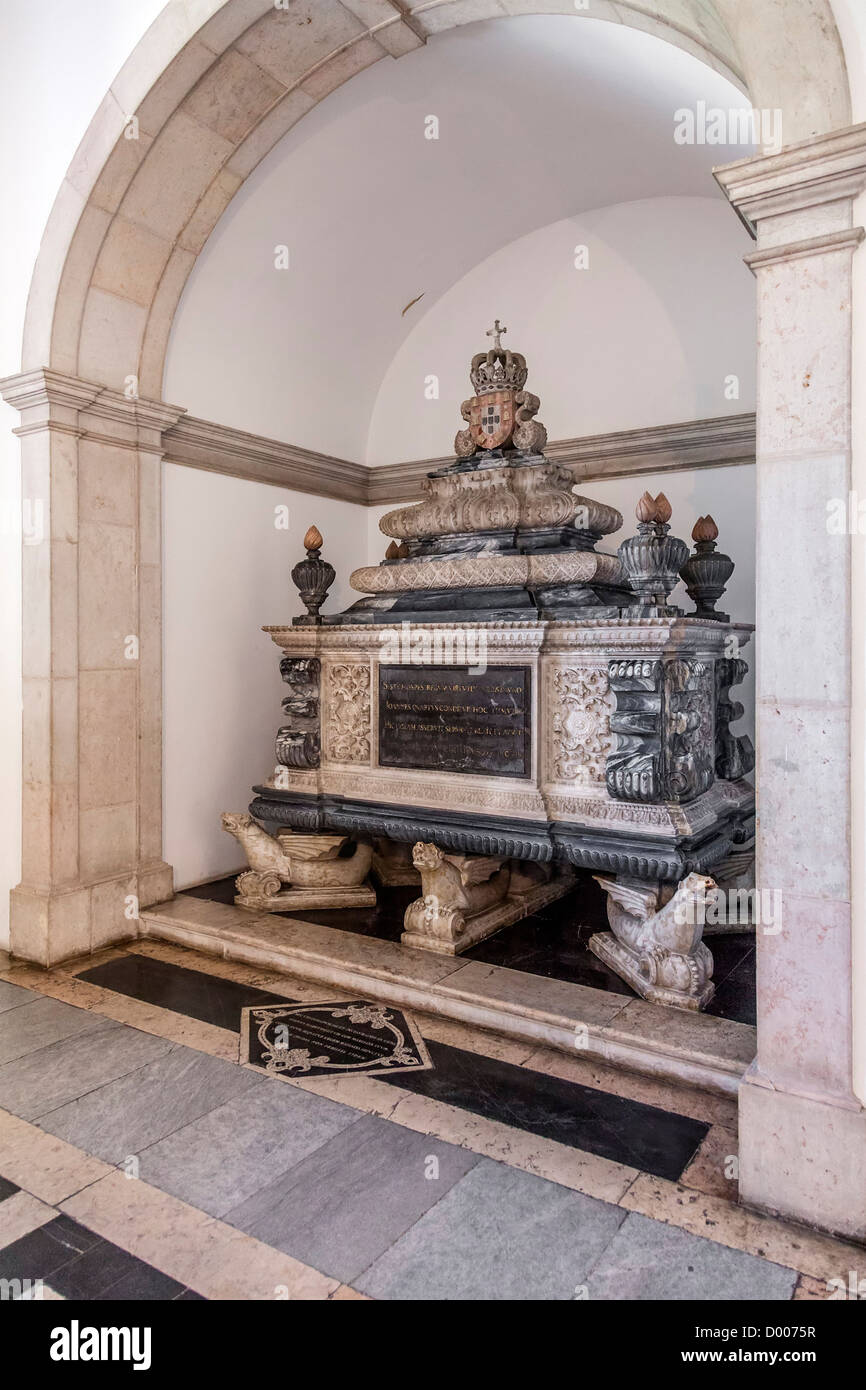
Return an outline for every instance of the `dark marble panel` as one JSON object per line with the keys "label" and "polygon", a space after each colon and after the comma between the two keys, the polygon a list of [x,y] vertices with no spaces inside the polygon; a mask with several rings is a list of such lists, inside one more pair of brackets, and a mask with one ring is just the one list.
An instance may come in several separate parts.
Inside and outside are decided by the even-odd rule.
{"label": "dark marble panel", "polygon": [[20,1191],[19,1187],[10,1181],[0,1176],[0,1202]]}
{"label": "dark marble panel", "polygon": [[65,1216],[60,1216],[0,1249],[0,1279],[42,1279],[56,1287],[53,1281],[59,1271],[102,1242],[99,1236]]}
{"label": "dark marble panel", "polygon": [[678,1179],[708,1132],[706,1123],[494,1059],[428,1040],[433,1070],[408,1073],[392,1078],[395,1085],[537,1135],[629,1165],[656,1176],[672,1180]]}
{"label": "dark marble panel", "polygon": [[285,997],[274,993],[133,953],[107,962],[81,974],[81,979],[103,987],[227,1029],[238,1030],[241,1010],[246,1007],[282,1002]]}
{"label": "dark marble panel", "polygon": [[114,1244],[105,1240],[66,1216],[61,1216],[0,1250],[0,1277],[7,1279],[42,1279],[67,1300],[172,1300],[184,1294],[185,1286]]}
{"label": "dark marble panel", "polygon": [[[751,949],[744,953],[738,964],[720,981],[716,981],[717,986],[715,995],[706,1010],[708,1014],[756,1026],[757,1016],[756,963],[753,937],[740,938],[750,942]],[[717,938],[711,937],[708,943],[711,950],[715,953]]]}
{"label": "dark marble panel", "polygon": [[[226,904],[233,905],[236,894],[236,879],[239,874],[234,874],[215,881],[180,890],[183,894]],[[244,871],[239,869],[238,873]]]}

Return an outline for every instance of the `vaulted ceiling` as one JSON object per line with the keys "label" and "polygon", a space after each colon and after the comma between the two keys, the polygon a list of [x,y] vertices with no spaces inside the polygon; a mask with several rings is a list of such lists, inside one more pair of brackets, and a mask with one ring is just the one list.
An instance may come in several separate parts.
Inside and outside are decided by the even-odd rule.
{"label": "vaulted ceiling", "polygon": [[[440,34],[398,61],[380,62],[336,90],[287,133],[233,199],[200,256],[181,299],[169,347],[164,395],[197,415],[355,458],[363,458],[371,413],[383,375],[409,332],[453,284],[496,251],[532,230],[587,210],[653,196],[718,196],[710,168],[748,153],[748,149],[674,142],[677,108],[747,106],[749,100],[726,78],[679,48],[625,25],[547,15],[485,21]],[[289,269],[275,269],[275,247],[288,247]],[[438,120],[438,139],[424,138],[430,115]]]}

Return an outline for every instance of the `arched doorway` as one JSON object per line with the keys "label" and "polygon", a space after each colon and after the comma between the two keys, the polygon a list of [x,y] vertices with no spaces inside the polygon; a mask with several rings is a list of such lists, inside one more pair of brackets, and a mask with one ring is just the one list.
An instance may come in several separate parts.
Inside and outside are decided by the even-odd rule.
{"label": "arched doorway", "polygon": [[[854,1086],[859,1003],[852,994],[852,959],[860,946],[851,906],[851,775],[851,615],[849,542],[826,533],[823,504],[851,491],[851,262],[862,232],[852,226],[852,202],[866,182],[864,129],[847,127],[850,105],[841,49],[828,0],[789,0],[768,10],[727,0],[581,6],[516,0],[454,0],[410,6],[378,0],[276,5],[270,0],[227,0],[194,28],[186,6],[169,5],[121,73],[73,162],[51,219],[31,290],[22,374],[4,384],[4,395],[21,410],[25,487],[50,499],[51,540],[25,558],[25,740],[40,777],[26,786],[22,884],[13,897],[13,950],[44,965],[109,941],[130,896],[145,906],[170,892],[171,870],[161,860],[161,662],[159,473],[164,433],[180,412],[161,400],[163,359],[178,297],[211,228],[266,151],[323,96],[373,62],[406,53],[443,28],[486,17],[566,11],[652,29],[747,84],[754,105],[783,113],[784,149],[729,166],[718,175],[733,204],[755,229],[759,314],[759,716],[759,878],[785,893],[785,925],[759,948],[759,1059],[742,1088],[741,1190],[746,1200],[861,1237],[866,1233],[866,1205],[860,1160],[866,1123]],[[118,554],[109,554],[80,489],[82,460],[86,457],[115,485],[125,536]],[[132,660],[121,639],[132,632],[138,643]]]}

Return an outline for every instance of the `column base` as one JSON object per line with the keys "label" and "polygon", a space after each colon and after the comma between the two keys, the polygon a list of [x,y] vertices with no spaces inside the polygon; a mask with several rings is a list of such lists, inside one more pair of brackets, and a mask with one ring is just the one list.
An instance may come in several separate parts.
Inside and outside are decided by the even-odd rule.
{"label": "column base", "polygon": [[47,968],[66,960],[139,936],[139,910],[173,897],[173,869],[162,861],[153,861],[130,872],[110,876],[90,884],[78,884],[63,888],[41,889],[20,885],[10,893],[10,947],[12,956]]}
{"label": "column base", "polygon": [[774,1089],[752,1064],[739,1087],[739,1199],[748,1206],[858,1241],[866,1241],[866,1109],[856,1104],[806,1097]]}

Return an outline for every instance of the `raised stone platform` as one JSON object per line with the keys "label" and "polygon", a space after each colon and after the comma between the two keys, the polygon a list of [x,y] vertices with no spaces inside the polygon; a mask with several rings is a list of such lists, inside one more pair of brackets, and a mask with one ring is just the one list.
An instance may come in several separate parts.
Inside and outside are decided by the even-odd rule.
{"label": "raised stone platform", "polygon": [[233,960],[261,966],[411,1009],[474,1024],[498,1034],[596,1058],[608,1064],[733,1096],[755,1052],[756,1031],[753,1026],[703,1014],[671,1010],[623,995],[475,961],[468,962],[285,916],[256,915],[232,906],[181,893],[171,901],[143,911],[140,924],[142,934]]}

